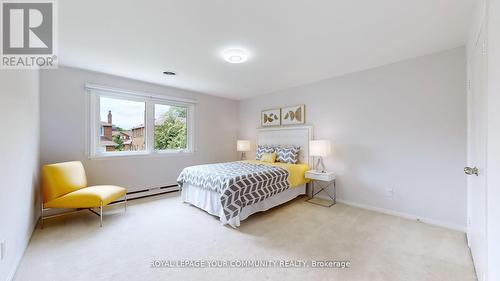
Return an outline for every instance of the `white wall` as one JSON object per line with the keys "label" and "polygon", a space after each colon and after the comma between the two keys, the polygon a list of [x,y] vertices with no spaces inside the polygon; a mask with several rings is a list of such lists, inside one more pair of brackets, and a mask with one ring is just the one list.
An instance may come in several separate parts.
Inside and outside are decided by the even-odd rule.
{"label": "white wall", "polygon": [[[238,101],[166,87],[74,68],[61,67],[57,70],[43,71],[40,76],[41,112],[41,158],[42,164],[73,160],[79,160],[84,162],[90,184],[115,184],[127,187],[130,191],[176,184],[177,176],[184,167],[197,164],[237,160],[236,142],[238,119]],[[176,155],[153,157],[147,156],[130,158],[130,157],[107,159],[89,160],[86,153],[86,142],[89,137],[86,129],[87,115],[86,97],[87,93],[83,87],[86,82],[95,83],[113,87],[194,99],[198,101],[195,116],[195,146],[196,152],[192,155]]]}
{"label": "white wall", "polygon": [[37,71],[0,70],[0,118],[2,125],[0,132],[0,214],[0,241],[6,241],[5,259],[0,260],[0,280],[10,280],[15,272],[30,238],[39,213],[38,192],[39,158],[39,76]]}
{"label": "white wall", "polygon": [[[466,183],[462,168],[466,162],[466,68],[464,47],[405,61],[374,69],[343,76],[242,101],[240,105],[240,128],[239,137],[255,140],[256,129],[260,124],[260,111],[269,108],[306,103],[306,121],[314,126],[315,139],[331,139],[334,145],[334,155],[325,160],[325,166],[337,174],[340,200],[354,204],[423,219],[429,222],[465,231],[466,221]],[[393,199],[385,196],[386,188],[393,188],[395,192]]]}

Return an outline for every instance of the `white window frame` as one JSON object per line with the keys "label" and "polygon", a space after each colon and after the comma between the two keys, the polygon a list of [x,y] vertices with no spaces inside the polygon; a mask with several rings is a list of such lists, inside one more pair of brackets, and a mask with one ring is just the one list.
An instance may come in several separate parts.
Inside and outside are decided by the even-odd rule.
{"label": "white window frame", "polygon": [[[90,159],[97,158],[127,157],[134,156],[157,156],[193,154],[195,151],[195,109],[197,101],[188,99],[167,96],[142,92],[138,92],[87,83],[85,87],[88,93],[89,114],[88,119],[88,154]],[[99,150],[100,136],[100,97],[104,97],[134,101],[144,102],[145,106],[145,143],[146,149],[142,151],[118,151],[104,152]],[[154,134],[155,128],[154,121],[154,108],[155,104],[187,107],[187,148],[178,150],[155,150],[154,145]]]}

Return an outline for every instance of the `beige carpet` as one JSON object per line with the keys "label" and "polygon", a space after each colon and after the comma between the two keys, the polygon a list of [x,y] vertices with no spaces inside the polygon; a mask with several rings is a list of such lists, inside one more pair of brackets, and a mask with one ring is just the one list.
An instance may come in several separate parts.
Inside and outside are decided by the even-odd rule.
{"label": "beige carpet", "polygon": [[[242,226],[237,230],[220,225],[217,219],[194,207],[181,203],[178,192],[146,199],[136,200],[130,203],[128,210],[125,214],[119,205],[106,212],[103,228],[99,228],[98,218],[87,212],[47,220],[44,230],[36,230],[15,277],[15,281],[102,280],[281,280],[396,280],[400,281],[421,280],[476,280],[464,234],[457,232],[417,222],[338,204],[329,209],[304,202],[303,197],[264,213],[254,215],[242,222]],[[349,260],[352,266],[347,269],[287,268],[190,268],[151,268],[152,259],[229,260]]]}

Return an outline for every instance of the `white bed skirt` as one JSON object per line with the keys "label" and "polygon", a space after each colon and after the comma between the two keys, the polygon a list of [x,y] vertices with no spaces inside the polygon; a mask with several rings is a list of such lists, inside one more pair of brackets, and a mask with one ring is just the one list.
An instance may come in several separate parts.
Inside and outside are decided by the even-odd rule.
{"label": "white bed skirt", "polygon": [[255,213],[268,210],[276,206],[280,205],[293,199],[300,195],[306,194],[306,184],[294,188],[290,188],[282,192],[257,203],[243,207],[238,216],[230,219],[229,221],[225,218],[220,200],[220,194],[215,191],[202,188],[194,185],[184,184],[181,193],[182,202],[188,203],[208,212],[210,214],[219,217],[222,224],[228,224],[234,227],[240,226],[240,222]]}

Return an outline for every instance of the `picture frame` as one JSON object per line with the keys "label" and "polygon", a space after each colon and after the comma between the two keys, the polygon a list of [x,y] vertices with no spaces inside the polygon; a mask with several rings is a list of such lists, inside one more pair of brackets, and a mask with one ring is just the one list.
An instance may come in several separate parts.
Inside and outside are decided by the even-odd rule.
{"label": "picture frame", "polygon": [[269,109],[261,111],[261,126],[263,127],[280,126],[281,124],[281,109],[279,108],[272,108],[274,109]]}
{"label": "picture frame", "polygon": [[305,124],[305,107],[304,103],[299,105],[289,106],[281,108],[281,124],[284,125],[292,125]]}

